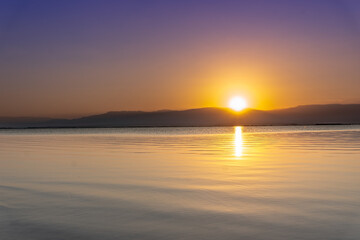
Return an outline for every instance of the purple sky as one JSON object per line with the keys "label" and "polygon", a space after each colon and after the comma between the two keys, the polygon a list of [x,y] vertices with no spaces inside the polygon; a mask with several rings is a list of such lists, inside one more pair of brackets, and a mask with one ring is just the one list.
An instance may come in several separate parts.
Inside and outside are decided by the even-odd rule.
{"label": "purple sky", "polygon": [[117,110],[139,110],[180,109],[211,106],[224,107],[231,96],[240,95],[248,100],[250,107],[262,109],[279,108],[305,104],[348,103],[360,103],[360,1],[330,0],[291,0],[204,1],[198,0],[186,1],[143,1],[131,0],[127,1],[27,0],[0,0],[0,116],[75,116]]}

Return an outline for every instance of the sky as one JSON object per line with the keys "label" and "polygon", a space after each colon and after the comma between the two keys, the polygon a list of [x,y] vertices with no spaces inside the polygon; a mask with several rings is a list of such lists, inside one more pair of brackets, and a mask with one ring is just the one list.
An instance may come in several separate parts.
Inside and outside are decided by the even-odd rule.
{"label": "sky", "polygon": [[360,103],[360,0],[185,0],[180,1],[164,0],[117,0],[0,0],[0,116],[29,116],[72,117],[121,110],[138,110],[149,111],[165,109],[183,109],[205,107],[226,107],[230,97],[238,95],[246,98],[249,107],[259,109],[274,109],[310,104],[347,103]]}

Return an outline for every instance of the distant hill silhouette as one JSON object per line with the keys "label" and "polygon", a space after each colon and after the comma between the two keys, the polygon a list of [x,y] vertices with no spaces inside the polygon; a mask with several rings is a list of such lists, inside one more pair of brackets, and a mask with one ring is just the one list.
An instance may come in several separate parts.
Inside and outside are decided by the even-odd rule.
{"label": "distant hill silhouette", "polygon": [[55,119],[33,118],[0,118],[0,128],[38,128],[73,127],[145,127],[168,126],[215,126],[250,125],[275,125],[330,124],[360,124],[360,104],[330,104],[328,105],[307,105],[284,109],[264,111],[260,110],[248,109],[238,113],[226,108],[204,108],[175,111],[170,110],[150,112],[136,111],[127,111],[111,112],[74,119]]}
{"label": "distant hill silhouette", "polygon": [[8,127],[12,128],[13,127],[29,126],[35,124],[43,123],[53,120],[50,118],[46,118],[28,117],[0,117],[0,128]]}

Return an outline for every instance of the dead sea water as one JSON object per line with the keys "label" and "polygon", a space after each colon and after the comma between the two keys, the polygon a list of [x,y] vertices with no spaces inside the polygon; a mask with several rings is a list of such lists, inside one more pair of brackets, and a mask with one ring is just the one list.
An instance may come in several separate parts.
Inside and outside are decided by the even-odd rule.
{"label": "dead sea water", "polygon": [[0,239],[5,240],[116,239],[223,239],[281,240],[298,239],[360,239],[360,126],[348,126],[226,127],[196,128],[139,128],[117,129],[66,129],[0,130]]}

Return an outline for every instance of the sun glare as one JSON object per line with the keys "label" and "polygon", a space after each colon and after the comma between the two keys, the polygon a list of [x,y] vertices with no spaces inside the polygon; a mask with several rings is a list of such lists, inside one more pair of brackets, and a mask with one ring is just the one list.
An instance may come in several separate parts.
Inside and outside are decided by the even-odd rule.
{"label": "sun glare", "polygon": [[240,97],[234,97],[230,99],[229,104],[229,108],[230,108],[236,111],[240,111],[246,108],[247,106],[247,104],[244,98]]}

